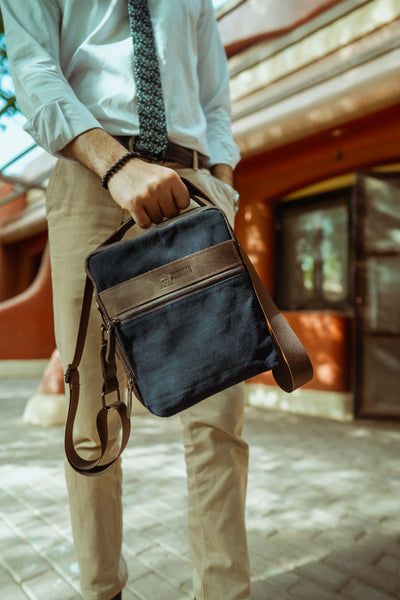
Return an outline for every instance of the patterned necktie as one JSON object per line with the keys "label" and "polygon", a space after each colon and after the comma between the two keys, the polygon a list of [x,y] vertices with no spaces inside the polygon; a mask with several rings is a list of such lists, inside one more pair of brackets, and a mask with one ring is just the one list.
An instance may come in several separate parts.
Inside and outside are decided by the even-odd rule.
{"label": "patterned necktie", "polygon": [[128,0],[128,10],[134,50],[134,65],[140,132],[140,140],[139,149],[153,156],[161,154],[166,147],[168,142],[165,111],[159,67],[149,9],[147,0]]}

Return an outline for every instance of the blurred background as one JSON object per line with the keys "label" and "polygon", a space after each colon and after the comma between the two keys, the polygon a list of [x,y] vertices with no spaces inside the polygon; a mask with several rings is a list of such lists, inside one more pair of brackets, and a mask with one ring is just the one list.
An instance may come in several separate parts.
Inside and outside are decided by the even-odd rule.
{"label": "blurred background", "polygon": [[[400,2],[394,0],[230,0],[215,3],[217,18],[230,66],[233,133],[243,155],[234,179],[241,198],[235,229],[263,280],[311,356],[315,372],[314,380],[289,397],[275,386],[269,373],[247,383],[248,404],[344,420],[356,417],[399,418],[400,398],[397,387],[400,353]],[[61,367],[55,349],[44,193],[55,158],[43,152],[23,130],[24,119],[18,111],[7,66],[5,40],[1,28],[0,32],[0,378],[18,375],[41,376],[47,368],[42,392],[63,395]]]}

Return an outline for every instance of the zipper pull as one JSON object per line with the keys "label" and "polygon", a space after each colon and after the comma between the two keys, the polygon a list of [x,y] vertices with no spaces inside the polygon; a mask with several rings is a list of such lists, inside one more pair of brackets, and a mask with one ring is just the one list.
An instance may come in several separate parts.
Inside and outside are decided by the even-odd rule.
{"label": "zipper pull", "polygon": [[127,405],[127,409],[128,415],[130,418],[132,411],[133,395],[135,387],[134,382],[134,378],[132,374],[130,374],[128,378]]}

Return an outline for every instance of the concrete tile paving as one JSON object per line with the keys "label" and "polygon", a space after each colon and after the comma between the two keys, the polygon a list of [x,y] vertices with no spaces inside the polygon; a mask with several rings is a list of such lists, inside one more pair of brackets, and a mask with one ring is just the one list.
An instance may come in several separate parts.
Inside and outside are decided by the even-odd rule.
{"label": "concrete tile paving", "polygon": [[[360,421],[342,423],[248,407],[245,434],[250,444],[251,454],[247,508],[247,520],[252,572],[252,600],[400,600],[400,475],[399,471],[400,421]],[[11,600],[74,600],[80,599],[78,569],[72,542],[63,469],[63,428],[42,429],[23,424],[21,417],[26,401],[36,390],[39,381],[21,379],[0,381],[0,576],[1,597]],[[183,600],[191,598],[191,567],[186,536],[186,485],[180,421],[176,418],[166,420],[138,414],[134,419],[132,440],[124,455],[125,554],[130,570],[130,578],[123,600]]]}

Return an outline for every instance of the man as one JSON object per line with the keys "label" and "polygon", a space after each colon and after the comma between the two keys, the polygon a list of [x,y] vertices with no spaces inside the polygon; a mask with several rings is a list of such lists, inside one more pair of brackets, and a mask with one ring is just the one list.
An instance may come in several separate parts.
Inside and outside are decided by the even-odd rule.
{"label": "man", "polygon": [[[229,76],[226,59],[218,34],[211,0],[152,0],[148,2],[155,39],[165,107],[169,144],[160,161],[146,156],[119,162],[140,133],[137,90],[132,62],[134,57],[126,0],[1,0],[10,64],[20,108],[27,118],[26,128],[40,146],[60,157],[50,180],[46,199],[52,268],[56,338],[64,365],[70,363],[75,347],[84,282],[84,257],[114,231],[122,219],[132,214],[137,223],[135,235],[162,219],[174,216],[189,205],[189,193],[179,177],[184,176],[206,192],[222,208],[233,223],[235,207],[232,173],[239,157],[230,129]],[[247,445],[241,438],[244,407],[243,388],[240,384],[181,413],[184,430],[189,499],[188,533],[194,568],[194,593],[197,600],[244,600],[250,597],[249,566],[244,518],[248,455]],[[108,600],[120,598],[128,576],[122,553],[122,477],[120,461],[100,477],[84,477],[65,467],[73,532],[80,569],[82,595],[87,600]],[[94,420],[99,407],[102,379],[99,360],[99,317],[93,310],[81,367],[80,407],[75,430],[76,448],[85,459],[99,454]],[[115,447],[118,443],[118,425],[113,422],[109,433]]]}

